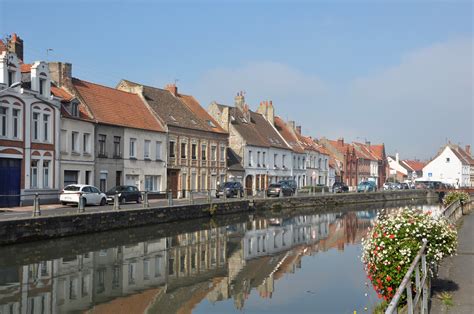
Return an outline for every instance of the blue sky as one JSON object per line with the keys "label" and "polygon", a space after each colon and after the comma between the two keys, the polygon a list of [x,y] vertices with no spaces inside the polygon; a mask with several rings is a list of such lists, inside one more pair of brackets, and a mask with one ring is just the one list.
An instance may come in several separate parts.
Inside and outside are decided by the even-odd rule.
{"label": "blue sky", "polygon": [[[236,91],[244,90],[250,107],[255,108],[261,100],[273,100],[278,115],[302,125],[304,133],[318,137],[343,137],[350,140],[384,141],[390,154],[399,151],[403,157],[429,158],[448,138],[457,143],[473,144],[473,5],[471,1],[241,1],[120,1],[41,1],[41,7],[36,2],[0,0],[0,35],[17,32],[24,40],[26,61],[45,59],[72,62],[74,76],[114,87],[121,77],[161,87],[177,78],[180,91],[196,96],[205,108],[213,100],[231,105]],[[52,48],[53,52],[46,56],[46,48]]]}

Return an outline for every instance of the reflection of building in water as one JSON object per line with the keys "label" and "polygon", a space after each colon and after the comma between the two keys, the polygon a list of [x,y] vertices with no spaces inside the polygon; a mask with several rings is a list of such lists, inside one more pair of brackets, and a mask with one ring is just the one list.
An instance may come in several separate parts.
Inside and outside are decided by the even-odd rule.
{"label": "reflection of building in water", "polygon": [[[20,267],[0,268],[0,313],[61,313],[88,310],[102,312],[120,308],[124,306],[138,310],[137,304],[142,304],[141,310],[152,305],[157,294],[166,292],[173,285],[179,286],[179,282],[189,280],[189,278],[219,267],[224,270],[226,262],[225,256],[226,248],[225,228],[220,228],[184,234],[174,237],[145,242],[134,245],[121,246]],[[147,296],[146,290],[154,290],[153,295]],[[98,303],[97,309],[93,308]]]}
{"label": "reflection of building in water", "polygon": [[275,288],[275,281],[288,273],[293,273],[301,267],[301,257],[332,248],[344,249],[344,243],[355,243],[363,236],[374,217],[371,212],[310,215],[281,219],[257,219],[250,222],[207,230],[187,233],[132,245],[125,245],[14,268],[0,268],[0,313],[56,313],[86,311],[93,313],[113,312],[118,313],[126,308],[128,312],[188,313],[204,299],[214,302],[233,298],[236,309],[242,309],[252,289],[256,289],[261,298],[271,298]]}

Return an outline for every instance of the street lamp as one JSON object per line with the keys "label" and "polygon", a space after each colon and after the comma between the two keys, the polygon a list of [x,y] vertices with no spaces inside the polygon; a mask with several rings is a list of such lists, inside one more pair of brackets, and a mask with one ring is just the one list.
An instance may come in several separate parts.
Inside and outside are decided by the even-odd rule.
{"label": "street lamp", "polygon": [[17,87],[21,85],[21,82],[16,82],[14,83],[8,87],[0,91],[0,93],[2,93],[10,89],[12,89]]}

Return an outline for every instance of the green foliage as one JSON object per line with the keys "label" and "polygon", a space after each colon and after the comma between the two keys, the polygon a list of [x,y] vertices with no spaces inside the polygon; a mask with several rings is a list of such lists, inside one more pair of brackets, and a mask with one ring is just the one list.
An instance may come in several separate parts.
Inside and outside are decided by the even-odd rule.
{"label": "green foliage", "polygon": [[443,204],[446,206],[448,206],[453,203],[459,200],[462,202],[467,203],[465,202],[469,201],[470,197],[468,193],[460,191],[451,191],[446,194],[443,199]]}
{"label": "green foliage", "polygon": [[371,230],[367,233],[367,238],[362,240],[363,248],[362,262],[364,262],[367,274],[373,285],[379,297],[387,301],[391,300],[407,271],[422,245],[422,239],[428,239],[428,244],[426,254],[427,262],[432,266],[438,264],[444,256],[454,255],[457,244],[457,231],[444,217],[433,217],[430,212],[424,213],[418,210],[412,210],[407,208],[391,213],[383,213],[379,216]]}
{"label": "green foliage", "polygon": [[436,297],[441,300],[445,306],[449,307],[454,305],[452,297],[452,294],[448,292],[442,292]]}

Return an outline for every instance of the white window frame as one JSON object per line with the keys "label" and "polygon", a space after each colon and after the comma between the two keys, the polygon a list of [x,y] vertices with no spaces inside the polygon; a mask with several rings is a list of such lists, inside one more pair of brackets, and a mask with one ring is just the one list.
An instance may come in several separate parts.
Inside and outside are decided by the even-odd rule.
{"label": "white window frame", "polygon": [[129,157],[132,158],[136,158],[136,138],[130,138],[129,145]]}
{"label": "white window frame", "polygon": [[[41,161],[40,159],[32,159],[30,163],[30,188],[34,189],[38,188],[39,174],[39,168],[38,166]],[[35,167],[33,167],[33,162],[37,163],[36,164]]]}
{"label": "white window frame", "polygon": [[226,158],[226,147],[224,146],[220,146],[220,161],[224,162],[226,160],[225,156]]}
{"label": "white window frame", "polygon": [[43,142],[50,142],[51,134],[51,119],[50,121],[51,114],[42,113],[44,114],[42,114],[43,120],[42,118],[43,123],[42,128]]}
{"label": "white window frame", "polygon": [[1,109],[5,111],[4,113],[0,113],[0,137],[6,138],[9,136],[8,127],[9,127],[8,120],[10,119],[8,119],[10,108],[2,105],[0,108]]}
{"label": "white window frame", "polygon": [[[51,161],[49,160],[42,160],[42,176],[43,174],[42,181],[42,188],[50,188],[51,178]],[[46,167],[45,168],[45,164],[46,162],[48,166]]]}
{"label": "white window frame", "polygon": [[72,131],[71,134],[71,151],[75,153],[79,153],[79,132],[75,131]]}
{"label": "white window frame", "polygon": [[150,159],[150,151],[151,141],[149,140],[144,140],[144,158],[146,159]]}
{"label": "white window frame", "polygon": [[156,145],[155,148],[156,146],[155,154],[156,160],[161,160],[161,150],[162,142],[160,141],[156,141]]}
{"label": "white window frame", "polygon": [[90,154],[91,152],[90,146],[90,142],[91,134],[89,133],[83,133],[83,153]]}

